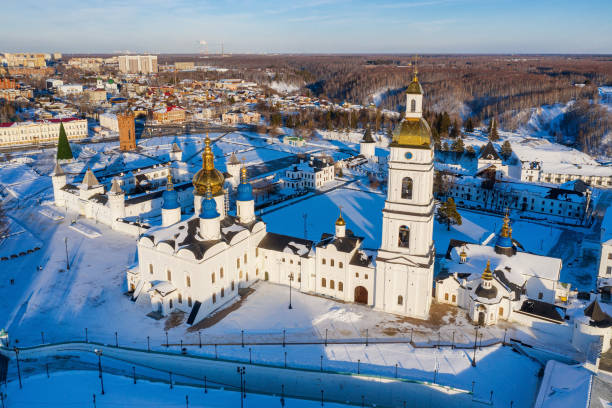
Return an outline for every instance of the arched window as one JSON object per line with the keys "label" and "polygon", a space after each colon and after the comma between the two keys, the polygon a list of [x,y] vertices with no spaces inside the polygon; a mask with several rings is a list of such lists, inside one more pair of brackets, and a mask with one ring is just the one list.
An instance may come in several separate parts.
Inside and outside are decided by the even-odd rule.
{"label": "arched window", "polygon": [[192,307],[192,298],[190,297],[188,297],[188,306],[191,307]]}
{"label": "arched window", "polygon": [[413,99],[411,101],[411,109],[410,107],[411,112],[416,112],[416,101],[417,100]]}
{"label": "arched window", "polygon": [[448,301],[449,298],[449,294],[447,293],[445,293],[444,298],[444,300]]}
{"label": "arched window", "polygon": [[341,293],[343,290],[343,282],[339,281],[341,282],[338,282],[338,289]]}
{"label": "arched window", "polygon": [[187,276],[186,279],[186,283],[187,287],[191,287],[191,283],[190,276]]}
{"label": "arched window", "polygon": [[222,266],[220,269],[220,278],[222,279],[224,276],[224,270]]}
{"label": "arched window", "polygon": [[213,293],[212,298],[212,302],[213,304],[216,303],[216,294]]}
{"label": "arched window", "polygon": [[397,300],[398,305],[403,305],[403,296],[399,295],[398,298],[398,302]]}
{"label": "arched window", "polygon": [[172,281],[172,275],[170,270],[168,270],[167,273],[167,279],[168,281]]}
{"label": "arched window", "polygon": [[233,280],[231,283],[231,291],[234,291],[235,289],[235,284]]}
{"label": "arched window", "polygon": [[335,284],[334,280],[330,280],[330,289],[335,289]]}
{"label": "arched window", "polygon": [[153,265],[151,264],[149,264],[149,270],[150,274],[153,274]]}
{"label": "arched window", "polygon": [[212,273],[211,276],[211,281],[214,285],[215,281],[215,273]]}
{"label": "arched window", "polygon": [[221,288],[221,296],[223,299],[224,295],[224,288]]}
{"label": "arched window", "polygon": [[178,303],[181,303],[182,305],[182,295],[180,292],[178,295]]}
{"label": "arched window", "polygon": [[409,247],[409,237],[410,233],[409,232],[409,228],[404,225],[399,228],[398,243],[398,247],[407,248]]}
{"label": "arched window", "polygon": [[322,278],[321,285],[322,287],[326,287],[326,279],[324,278]]}
{"label": "arched window", "polygon": [[242,279],[243,277],[243,272],[241,269],[239,272],[239,278]]}
{"label": "arched window", "polygon": [[401,198],[404,199],[412,199],[413,182],[411,178],[409,177],[404,177],[402,181]]}
{"label": "arched window", "polygon": [[264,274],[264,280],[267,281],[269,280],[269,273],[266,271]]}
{"label": "arched window", "polygon": [[499,316],[503,316],[504,309],[502,308],[504,307],[499,307]]}

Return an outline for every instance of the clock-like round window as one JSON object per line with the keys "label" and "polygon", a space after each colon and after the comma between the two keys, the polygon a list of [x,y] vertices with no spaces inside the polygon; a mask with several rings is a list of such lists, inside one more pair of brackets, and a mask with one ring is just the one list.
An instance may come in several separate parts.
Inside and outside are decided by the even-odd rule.
{"label": "clock-like round window", "polygon": [[413,156],[411,152],[407,152],[405,155],[406,159],[410,160],[410,158],[411,160]]}

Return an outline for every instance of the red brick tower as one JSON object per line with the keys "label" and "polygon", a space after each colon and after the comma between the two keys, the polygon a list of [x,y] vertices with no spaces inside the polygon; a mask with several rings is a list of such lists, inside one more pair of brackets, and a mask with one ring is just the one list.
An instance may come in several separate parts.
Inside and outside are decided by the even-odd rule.
{"label": "red brick tower", "polygon": [[119,130],[120,150],[124,151],[128,151],[136,149],[135,132],[135,118],[133,112],[129,111],[117,114],[117,118]]}

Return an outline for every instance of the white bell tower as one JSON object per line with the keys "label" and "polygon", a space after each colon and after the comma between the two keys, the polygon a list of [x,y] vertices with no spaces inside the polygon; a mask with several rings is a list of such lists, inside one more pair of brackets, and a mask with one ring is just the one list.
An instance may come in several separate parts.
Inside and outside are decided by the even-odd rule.
{"label": "white bell tower", "polygon": [[424,319],[428,318],[432,295],[435,252],[433,241],[434,206],[433,201],[433,150],[431,146],[431,132],[428,124],[422,117],[422,89],[415,72],[414,78],[407,90],[407,99],[408,103],[406,116],[395,133],[390,148],[387,198],[383,212],[382,243],[377,255],[375,307],[383,311]]}

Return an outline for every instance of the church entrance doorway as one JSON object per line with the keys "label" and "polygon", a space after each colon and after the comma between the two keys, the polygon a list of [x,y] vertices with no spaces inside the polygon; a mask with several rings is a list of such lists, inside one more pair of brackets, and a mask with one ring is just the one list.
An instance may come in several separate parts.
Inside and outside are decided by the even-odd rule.
{"label": "church entrance doorway", "polygon": [[354,297],[354,302],[356,303],[367,304],[368,302],[368,293],[367,289],[362,286],[358,286],[355,288]]}
{"label": "church entrance doorway", "polygon": [[266,271],[264,275],[264,280],[267,281],[269,280],[269,273]]}
{"label": "church entrance doorway", "polygon": [[480,326],[484,326],[485,324],[485,312],[480,311],[478,317],[478,325]]}

